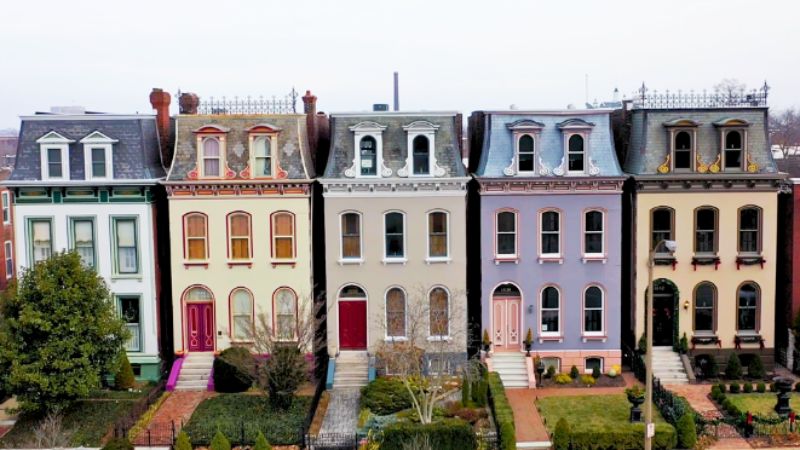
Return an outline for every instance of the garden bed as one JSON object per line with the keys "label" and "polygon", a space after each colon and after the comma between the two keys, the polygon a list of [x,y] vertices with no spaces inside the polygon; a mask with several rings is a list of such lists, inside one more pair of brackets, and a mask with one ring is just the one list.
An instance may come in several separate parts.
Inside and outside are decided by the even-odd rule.
{"label": "garden bed", "polygon": [[[732,394],[728,393],[726,397],[741,411],[750,412],[754,415],[761,416],[775,415],[774,407],[777,401],[777,397],[775,393],[750,393]],[[790,402],[790,407],[795,411],[800,411],[800,393],[793,393]]]}
{"label": "garden bed", "polygon": [[567,383],[557,383],[554,378],[543,378],[538,386],[541,388],[565,388],[598,387],[623,387],[627,385],[624,379],[621,375],[614,377],[610,377],[606,375],[603,375],[594,380],[594,384],[590,385],[586,383],[582,383],[580,378],[574,379]]}

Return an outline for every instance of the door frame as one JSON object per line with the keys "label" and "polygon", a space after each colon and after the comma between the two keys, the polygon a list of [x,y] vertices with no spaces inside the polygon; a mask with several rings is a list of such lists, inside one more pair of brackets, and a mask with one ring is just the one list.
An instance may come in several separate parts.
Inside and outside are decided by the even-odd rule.
{"label": "door frame", "polygon": [[[216,299],[212,290],[207,287],[207,286],[199,284],[195,284],[186,288],[181,295],[181,319],[182,327],[181,338],[183,350],[184,353],[190,353],[187,340],[188,332],[188,327],[187,308],[189,304],[210,304],[212,313],[212,336],[213,348],[211,352],[217,352],[217,342],[216,335],[217,331],[216,324]],[[212,300],[194,301],[187,301],[186,294],[189,290],[196,287],[200,287],[208,291],[212,296]]]}
{"label": "door frame", "polygon": [[[361,285],[354,283],[347,283],[338,290],[336,299],[337,309],[337,354],[342,351],[364,351],[368,350],[370,341],[369,318],[369,297],[367,291]],[[340,301],[361,301],[365,302],[365,319],[364,324],[366,339],[366,341],[364,349],[343,349],[341,345],[341,320]],[[365,297],[340,297],[343,288],[352,285],[361,288],[365,295]]]}
{"label": "door frame", "polygon": [[[490,303],[489,307],[490,339],[494,339],[494,312],[495,292],[500,285],[510,284],[517,288],[520,294],[518,297],[501,297],[499,298],[514,299],[519,299],[520,306],[519,319],[519,331],[520,329],[519,349],[504,347],[503,352],[524,351],[523,344],[524,339],[523,334],[528,332],[524,331],[524,316],[525,304],[523,291],[517,283],[512,281],[503,281],[494,285],[489,295]],[[492,348],[492,352],[496,352],[496,348],[493,343]]]}
{"label": "door frame", "polygon": [[[672,315],[671,319],[670,336],[670,344],[659,344],[653,343],[653,346],[675,346],[677,342],[676,329],[679,329],[679,299],[677,294],[678,289],[672,280],[665,278],[658,278],[653,281],[653,288],[658,284],[663,284],[672,290],[671,299],[671,311]],[[658,297],[665,298],[668,296],[664,294],[657,294],[654,289],[653,289],[652,298],[654,319],[653,317],[653,336],[655,341],[656,305],[654,300]],[[647,325],[645,321],[645,330]]]}

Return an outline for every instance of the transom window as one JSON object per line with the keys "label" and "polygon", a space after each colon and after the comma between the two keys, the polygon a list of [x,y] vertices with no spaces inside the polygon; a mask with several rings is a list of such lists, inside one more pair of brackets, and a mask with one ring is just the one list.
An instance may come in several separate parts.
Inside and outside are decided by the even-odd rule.
{"label": "transom window", "polygon": [[361,259],[361,215],[354,212],[342,214],[341,219],[341,250],[343,259]]}
{"label": "transom window", "polygon": [[743,160],[743,145],[742,134],[738,131],[729,131],[725,133],[724,144],[724,156],[723,160],[725,169],[741,169]]}
{"label": "transom window", "polygon": [[516,213],[509,211],[502,211],[497,213],[496,217],[497,227],[497,242],[496,244],[498,257],[516,257]]}
{"label": "transom window", "polygon": [[274,298],[274,311],[275,317],[274,321],[275,333],[278,338],[282,340],[292,340],[297,338],[297,296],[294,291],[288,288],[281,288],[276,291]]}
{"label": "transom window", "polygon": [[137,223],[135,218],[114,218],[113,220],[116,237],[115,242],[116,268],[118,274],[135,274],[139,272],[138,261],[138,248]]}
{"label": "transom window", "polygon": [[268,136],[258,136],[253,140],[254,150],[255,168],[254,175],[257,177],[272,177],[272,159],[271,138]]}
{"label": "transom window", "polygon": [[525,134],[520,137],[518,143],[518,172],[533,172],[535,164],[535,154],[534,150],[535,144],[535,140],[531,135]]}
{"label": "transom window", "polygon": [[72,232],[72,247],[80,256],[83,262],[89,267],[95,267],[96,262],[95,257],[96,252],[94,238],[95,234],[94,225],[94,220],[90,218],[71,218]]}
{"label": "transom window", "polygon": [[405,292],[399,288],[391,288],[386,295],[386,317],[387,337],[392,338],[400,338],[406,336],[406,299]]}
{"label": "transom window", "polygon": [[202,168],[204,177],[220,177],[222,164],[221,159],[221,147],[219,139],[212,137],[202,139]]}
{"label": "transom window", "polygon": [[542,256],[560,256],[560,214],[556,211],[546,211],[541,214],[541,232],[540,230],[541,252]]}
{"label": "transom window", "polygon": [[758,254],[761,250],[761,238],[760,234],[761,228],[761,209],[757,207],[747,207],[739,209],[739,232],[738,249],[740,253],[745,253]]}
{"label": "transom window", "polygon": [[294,242],[295,236],[295,232],[294,215],[287,212],[279,212],[272,215],[273,245],[273,258],[278,259],[288,259],[290,260],[295,258],[295,246]]}
{"label": "transom window", "polygon": [[253,301],[251,293],[245,289],[235,289],[231,295],[232,333],[232,339],[239,341],[250,340],[253,324]]}
{"label": "transom window", "polygon": [[651,214],[651,249],[653,249],[661,253],[664,248],[663,244],[660,248],[655,248],[659,243],[665,240],[673,240],[674,211],[670,208],[655,208]]}
{"label": "transom window", "polygon": [[428,214],[429,236],[429,247],[428,254],[429,258],[448,258],[448,216],[446,212],[437,211]]}
{"label": "transom window", "polygon": [[433,337],[444,337],[449,335],[449,295],[447,291],[440,287],[433,288],[429,294],[430,300],[430,335]]}
{"label": "transom window", "polygon": [[212,301],[214,298],[212,293],[207,289],[203,287],[196,286],[191,288],[186,292],[185,297],[186,301],[193,302],[199,302]]}
{"label": "transom window", "polygon": [[392,212],[384,214],[385,228],[385,256],[387,259],[396,258],[405,258],[404,241],[404,232],[405,218],[403,213],[397,212]]}
{"label": "transom window", "polygon": [[186,215],[184,219],[185,251],[184,251],[186,259],[191,260],[206,260],[208,256],[207,218],[204,214],[198,213],[192,213]]}
{"label": "transom window", "polygon": [[692,159],[693,151],[691,134],[687,131],[680,131],[675,134],[674,143],[674,160],[673,165],[676,170],[688,170],[692,168]]}
{"label": "transom window", "polygon": [[716,253],[716,241],[717,211],[713,208],[698,208],[695,213],[695,253],[702,254],[712,254]]}
{"label": "transom window", "polygon": [[46,260],[52,255],[52,219],[31,219],[29,224],[31,240],[30,242],[32,259],[34,263]]}
{"label": "transom window", "polygon": [[596,211],[588,211],[585,213],[584,228],[584,252],[588,255],[602,255],[604,252],[603,243],[604,245],[603,232],[604,221],[603,218],[603,212],[594,210]]}
{"label": "transom window", "polygon": [[377,176],[377,167],[378,163],[377,158],[377,144],[375,138],[371,136],[366,136],[361,139],[359,144],[360,156],[360,168],[359,168],[361,176]]}
{"label": "transom window", "polygon": [[558,334],[560,329],[560,294],[557,288],[549,286],[542,290],[541,295],[541,307],[540,311],[541,317],[541,330],[542,334]]}
{"label": "transom window", "polygon": [[589,286],[584,292],[584,334],[602,334],[603,330],[603,291],[597,286]]}
{"label": "transom window", "polygon": [[251,224],[250,215],[245,213],[233,213],[228,216],[229,254],[230,259],[235,260],[247,260],[251,258]]}
{"label": "transom window", "polygon": [[426,136],[420,135],[413,138],[413,174],[418,175],[430,175],[430,141]]}
{"label": "transom window", "polygon": [[580,135],[576,134],[571,136],[568,141],[568,172],[583,172],[584,170],[585,149],[584,142],[584,138]]}
{"label": "transom window", "polygon": [[758,332],[758,317],[759,301],[760,294],[758,286],[754,283],[745,283],[739,288],[738,295],[737,330],[740,331],[747,331]]}
{"label": "transom window", "polygon": [[716,288],[712,283],[704,282],[698,285],[695,290],[695,296],[694,303],[695,307],[694,314],[694,330],[697,332],[706,332],[713,333],[715,330],[715,314]]}

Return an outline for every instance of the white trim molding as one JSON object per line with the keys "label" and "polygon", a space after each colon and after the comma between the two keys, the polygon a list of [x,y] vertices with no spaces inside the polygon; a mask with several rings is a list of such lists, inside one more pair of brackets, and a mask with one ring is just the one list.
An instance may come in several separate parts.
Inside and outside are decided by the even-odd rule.
{"label": "white trim molding", "polygon": [[[40,153],[41,175],[42,180],[56,179],[57,180],[70,180],[69,167],[69,144],[76,142],[67,138],[54,131],[48,133],[35,141],[40,145]],[[62,173],[60,177],[55,177],[50,175],[47,153],[49,149],[56,149],[60,151],[61,159],[61,169]]]}
{"label": "white trim molding", "polygon": [[[353,132],[354,141],[353,152],[354,150],[353,161],[353,165],[345,171],[345,177],[364,178],[378,178],[391,176],[391,169],[386,168],[383,162],[382,151],[382,133],[388,127],[372,121],[364,121],[348,128]],[[361,172],[361,158],[360,143],[365,137],[370,137],[375,140],[376,146],[376,154],[375,175],[363,175]]]}
{"label": "white trim molding", "polygon": [[[84,157],[84,178],[87,180],[104,180],[113,179],[113,156],[112,147],[119,140],[113,139],[98,131],[94,131],[79,141],[83,145]],[[104,176],[94,176],[93,169],[92,149],[100,149],[104,150],[105,168],[105,172]]]}

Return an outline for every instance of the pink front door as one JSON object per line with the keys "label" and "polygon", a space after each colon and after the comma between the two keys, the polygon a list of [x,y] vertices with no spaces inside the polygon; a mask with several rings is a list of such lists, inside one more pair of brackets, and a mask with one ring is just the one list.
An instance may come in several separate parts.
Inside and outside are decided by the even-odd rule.
{"label": "pink front door", "polygon": [[186,338],[189,351],[205,352],[214,350],[214,334],[213,303],[188,303],[186,306]]}
{"label": "pink front door", "polygon": [[349,301],[339,300],[339,345],[342,350],[365,350],[367,346],[366,311],[366,301],[360,300]]}
{"label": "pink front door", "polygon": [[517,297],[500,297],[493,299],[492,308],[493,320],[493,343],[494,351],[519,351],[521,348],[520,323],[521,313],[521,299]]}

